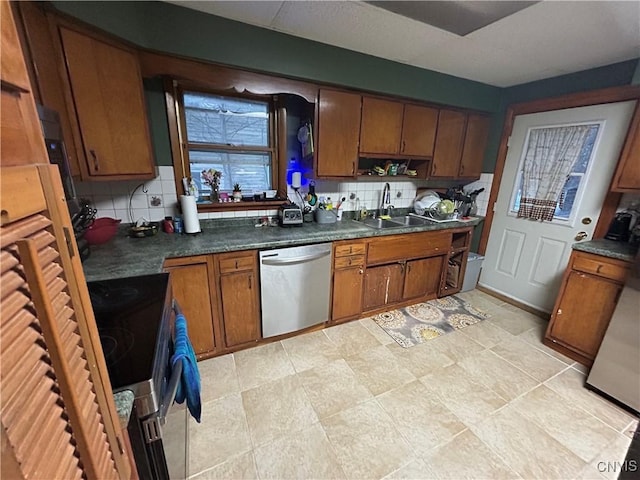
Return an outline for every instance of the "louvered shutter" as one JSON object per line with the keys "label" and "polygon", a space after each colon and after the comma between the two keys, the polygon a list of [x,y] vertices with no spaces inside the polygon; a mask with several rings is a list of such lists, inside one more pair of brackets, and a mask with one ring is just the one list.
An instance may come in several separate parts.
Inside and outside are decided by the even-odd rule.
{"label": "louvered shutter", "polygon": [[[33,170],[27,177],[37,182],[40,178],[36,168],[26,167],[18,169],[2,169],[2,225],[0,229],[1,263],[1,279],[0,369],[2,393],[3,461],[9,447],[23,478],[80,478],[99,479],[118,478],[112,450],[105,431],[105,425],[97,396],[61,260],[59,249],[67,245],[56,236],[42,190],[39,198],[30,203],[32,211],[26,212],[23,205],[13,208],[17,201],[6,196],[8,185],[19,185],[26,172]],[[15,211],[20,212],[18,220],[11,213]]]}

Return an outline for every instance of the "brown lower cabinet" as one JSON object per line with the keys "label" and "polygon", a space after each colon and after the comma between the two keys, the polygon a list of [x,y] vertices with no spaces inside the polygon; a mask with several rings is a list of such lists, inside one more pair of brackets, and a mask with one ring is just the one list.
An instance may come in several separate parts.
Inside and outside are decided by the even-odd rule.
{"label": "brown lower cabinet", "polygon": [[182,309],[186,319],[190,340],[197,356],[206,356],[214,353],[221,347],[218,332],[216,296],[211,294],[216,292],[213,256],[204,255],[191,257],[166,259],[164,270],[170,272],[172,281],[173,295]]}
{"label": "brown lower cabinet", "polygon": [[471,228],[400,234],[364,239],[358,242],[351,241],[335,242],[334,247],[333,296],[331,319],[330,323],[337,323],[435,298],[443,293],[441,287],[445,280],[447,261],[453,251],[457,253],[468,250]]}
{"label": "brown lower cabinet", "polygon": [[219,277],[219,296],[223,314],[222,313],[225,347],[229,348],[257,341],[261,338],[260,317],[260,297],[258,279],[257,251],[215,255],[218,263]]}
{"label": "brown lower cabinet", "polygon": [[332,306],[331,322],[336,323],[350,320],[358,317],[362,311],[362,296],[364,281],[364,271],[366,247],[365,241],[341,241],[333,243],[334,272],[333,273]]}
{"label": "brown lower cabinet", "polygon": [[189,335],[195,352],[199,359],[207,358],[255,342],[261,338],[257,251],[243,251],[231,253],[167,259],[164,266],[165,271],[171,272],[174,296],[181,306],[187,320]]}
{"label": "brown lower cabinet", "polygon": [[[411,233],[355,240],[336,241],[333,245],[333,276],[330,324],[345,322],[367,315],[435,298],[441,290],[446,273],[446,264],[451,254],[467,247],[471,229],[466,229]],[[202,359],[248,347],[262,340],[258,250],[234,252],[167,259],[164,265],[165,271],[171,272],[174,295],[181,306],[187,319],[190,338],[198,358]]]}
{"label": "brown lower cabinet", "polygon": [[591,366],[596,355],[616,305],[629,268],[629,263],[583,252],[573,251],[568,267],[564,275],[560,291],[544,339],[545,344],[587,366]]}
{"label": "brown lower cabinet", "polygon": [[363,310],[367,311],[394,304],[402,300],[404,272],[405,265],[401,262],[392,264],[372,267],[366,269],[365,275],[363,299]]}
{"label": "brown lower cabinet", "polygon": [[443,269],[445,264],[446,256],[441,255],[434,257],[409,261],[406,265],[404,279],[404,285],[402,299],[406,300],[423,297],[434,297],[438,294],[442,276]]}

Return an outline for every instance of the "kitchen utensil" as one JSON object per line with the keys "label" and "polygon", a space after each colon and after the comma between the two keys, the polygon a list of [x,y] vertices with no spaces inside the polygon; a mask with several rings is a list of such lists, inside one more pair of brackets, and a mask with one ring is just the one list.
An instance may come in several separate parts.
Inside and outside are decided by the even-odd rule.
{"label": "kitchen utensil", "polygon": [[108,217],[103,217],[94,220],[92,224],[87,229],[84,235],[84,237],[90,245],[96,245],[105,243],[112,239],[116,234],[121,220]]}
{"label": "kitchen utensil", "polygon": [[129,237],[135,237],[139,238],[152,236],[158,233],[158,223],[149,223],[151,224],[140,226],[135,226],[130,228],[129,233]]}

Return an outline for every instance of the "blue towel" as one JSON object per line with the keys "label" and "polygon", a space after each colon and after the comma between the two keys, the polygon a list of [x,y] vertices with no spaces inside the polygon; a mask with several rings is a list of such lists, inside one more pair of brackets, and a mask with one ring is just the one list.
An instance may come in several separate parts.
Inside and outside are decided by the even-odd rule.
{"label": "blue towel", "polygon": [[200,376],[194,351],[188,336],[185,316],[181,314],[176,317],[175,326],[175,338],[174,340],[175,352],[171,359],[171,364],[173,368],[178,361],[182,361],[183,366],[181,379],[178,385],[175,401],[181,405],[186,399],[188,410],[199,424],[201,420],[201,400],[200,396],[201,386]]}

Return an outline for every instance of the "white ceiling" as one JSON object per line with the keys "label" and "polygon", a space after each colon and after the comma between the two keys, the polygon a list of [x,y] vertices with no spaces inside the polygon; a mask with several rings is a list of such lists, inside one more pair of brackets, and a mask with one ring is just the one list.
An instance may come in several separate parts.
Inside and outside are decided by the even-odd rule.
{"label": "white ceiling", "polygon": [[477,30],[463,37],[394,13],[361,1],[170,1],[175,4],[257,26],[387,59],[500,87],[506,87],[610,64],[640,57],[640,0],[616,1],[566,1],[544,0]]}

